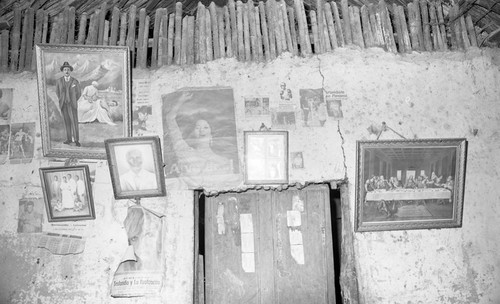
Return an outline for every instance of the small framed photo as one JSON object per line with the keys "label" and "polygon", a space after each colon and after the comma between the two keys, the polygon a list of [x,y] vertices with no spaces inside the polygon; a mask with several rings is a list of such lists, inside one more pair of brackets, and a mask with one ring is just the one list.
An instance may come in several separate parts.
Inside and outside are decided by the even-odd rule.
{"label": "small framed photo", "polygon": [[131,136],[130,84],[131,80],[129,50],[127,46],[95,46],[73,45],[58,45],[38,44],[36,48],[37,76],[40,112],[42,146],[44,156],[66,158],[93,159],[106,159],[104,140],[110,138],[119,138]]}
{"label": "small framed photo", "polygon": [[105,141],[106,152],[111,176],[115,199],[137,198],[146,197],[166,196],[163,162],[161,156],[160,140],[158,136],[151,136],[149,137],[133,137],[117,139],[109,139]]}
{"label": "small framed photo", "polygon": [[245,184],[279,184],[288,183],[288,131],[244,131],[245,149]]}
{"label": "small framed photo", "polygon": [[90,175],[88,165],[78,165],[80,166],[62,167],[55,167],[39,168],[46,209],[49,223],[50,222],[89,220],[95,219],[95,211],[90,180]]}
{"label": "small framed photo", "polygon": [[362,141],[357,142],[356,208],[355,215],[355,228],[356,232],[372,231],[447,228],[461,227],[462,223],[463,200],[465,177],[466,151],[466,140],[462,138],[452,139],[392,140]]}

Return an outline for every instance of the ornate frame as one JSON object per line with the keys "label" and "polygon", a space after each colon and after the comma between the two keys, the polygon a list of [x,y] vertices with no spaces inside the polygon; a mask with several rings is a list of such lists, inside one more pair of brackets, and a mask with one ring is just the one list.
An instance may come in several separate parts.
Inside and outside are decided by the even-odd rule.
{"label": "ornate frame", "polygon": [[452,138],[450,139],[387,140],[373,141],[357,141],[357,147],[355,232],[395,230],[446,228],[462,227],[462,220],[466,156],[466,138]]}
{"label": "ornate frame", "polygon": [[[58,45],[36,44],[37,73],[43,155],[50,157],[90,159],[105,159],[106,155],[103,143],[105,138],[101,134],[110,134],[115,137],[124,137],[131,136],[130,60],[128,46],[106,46]],[[57,79],[61,78],[60,67],[62,71],[61,61],[69,62],[73,73],[81,78],[77,79],[82,92],[85,86],[90,86],[93,81],[97,82],[100,96],[99,104],[105,108],[108,116],[116,118],[117,126],[103,125],[92,123],[82,124],[79,118],[78,128],[82,134],[78,141],[82,143],[80,147],[75,144],[63,144],[64,138],[60,130],[65,130],[63,114],[55,91]],[[115,129],[122,124],[121,129]]]}

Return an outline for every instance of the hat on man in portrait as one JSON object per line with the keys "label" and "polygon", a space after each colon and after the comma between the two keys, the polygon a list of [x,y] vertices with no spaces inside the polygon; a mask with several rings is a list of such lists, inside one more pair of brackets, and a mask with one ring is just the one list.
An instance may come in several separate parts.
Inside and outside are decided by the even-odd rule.
{"label": "hat on man in portrait", "polygon": [[64,62],[62,66],[60,67],[60,71],[63,71],[64,68],[67,67],[71,70],[69,71],[73,71],[73,67],[67,62]]}

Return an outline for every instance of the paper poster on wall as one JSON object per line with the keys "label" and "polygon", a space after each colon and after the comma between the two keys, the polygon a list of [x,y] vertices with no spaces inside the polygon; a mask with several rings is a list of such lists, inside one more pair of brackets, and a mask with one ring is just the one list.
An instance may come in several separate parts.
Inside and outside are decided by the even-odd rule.
{"label": "paper poster on wall", "polygon": [[33,233],[42,232],[42,226],[44,207],[44,201],[40,198],[31,198],[27,197],[19,200],[18,228],[17,231],[19,233]]}
{"label": "paper poster on wall", "polygon": [[245,97],[244,99],[245,115],[247,117],[264,116],[268,116],[270,115],[269,104],[269,97]]}
{"label": "paper poster on wall", "polygon": [[1,88],[0,91],[0,125],[3,124],[7,124],[10,122],[11,118],[12,105],[13,95],[13,89],[11,88]]}
{"label": "paper poster on wall", "polygon": [[85,240],[81,236],[71,235],[52,233],[44,233],[38,240],[37,247],[41,248],[45,248],[53,254],[59,255],[76,254],[82,253],[85,247]]}
{"label": "paper poster on wall", "polygon": [[1,164],[5,163],[8,158],[9,152],[10,131],[10,125],[0,125],[0,164]]}
{"label": "paper poster on wall", "polygon": [[127,233],[129,245],[114,275],[111,288],[111,297],[130,297],[152,295],[158,295],[161,289],[163,283],[164,263],[162,258],[163,248],[164,227],[163,216],[143,207],[139,205],[135,205],[128,208],[127,215],[124,221],[124,226]]}
{"label": "paper poster on wall", "polygon": [[191,189],[203,187],[207,183],[214,184],[237,180],[242,180],[239,174],[239,167],[233,92],[232,88],[215,88],[188,88],[168,94],[162,96],[163,112],[164,152],[165,172],[167,180],[167,188],[187,188]]}
{"label": "paper poster on wall", "polygon": [[134,105],[133,110],[133,127],[132,125],[133,132],[133,136],[149,136],[156,135],[152,129],[151,122],[148,121],[152,113],[152,105],[142,105],[140,106]]}
{"label": "paper poster on wall", "polygon": [[151,85],[149,79],[133,79],[132,84],[132,99],[134,106],[146,105],[150,103],[150,89]]}
{"label": "paper poster on wall", "polygon": [[323,127],[328,117],[326,104],[323,95],[323,89],[299,89],[300,99],[300,104],[303,126],[310,127]]}
{"label": "paper poster on wall", "polygon": [[343,100],[347,100],[347,96],[344,91],[329,91],[325,93],[326,104],[327,106],[328,116],[331,117],[336,120],[339,120],[343,118],[343,113],[341,108]]}
{"label": "paper poster on wall", "polygon": [[282,108],[277,108],[279,109],[273,109],[271,110],[271,114],[272,128],[275,129],[284,129],[288,130],[291,129],[295,129],[296,123],[296,115],[295,110],[290,109],[286,110]]}
{"label": "paper poster on wall", "polygon": [[34,121],[30,123],[16,123],[11,125],[10,148],[10,163],[28,163],[32,160],[34,153],[35,124]]}
{"label": "paper poster on wall", "polygon": [[285,105],[293,105],[293,95],[291,89],[286,86],[288,85],[284,82],[281,82],[280,85],[280,95],[279,104],[280,106]]}

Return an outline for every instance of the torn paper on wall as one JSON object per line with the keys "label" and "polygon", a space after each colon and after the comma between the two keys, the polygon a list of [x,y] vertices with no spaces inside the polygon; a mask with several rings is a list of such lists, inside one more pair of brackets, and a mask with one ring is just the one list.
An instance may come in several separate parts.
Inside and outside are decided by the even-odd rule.
{"label": "torn paper on wall", "polygon": [[82,253],[85,247],[85,240],[80,236],[59,234],[55,233],[48,233],[42,235],[38,240],[37,247],[44,248],[48,250],[53,254],[59,255],[76,254]]}
{"label": "torn paper on wall", "polygon": [[240,214],[241,241],[242,268],[246,272],[255,272],[255,252],[254,239],[253,220],[252,213],[246,214]]}
{"label": "torn paper on wall", "polygon": [[163,250],[162,241],[164,232],[163,215],[158,214],[147,209],[139,205],[129,207],[124,223],[128,238],[129,245],[126,250],[116,272],[115,272],[111,288],[111,296],[116,297],[131,297],[151,295],[159,295],[163,282],[164,265],[162,257]]}

